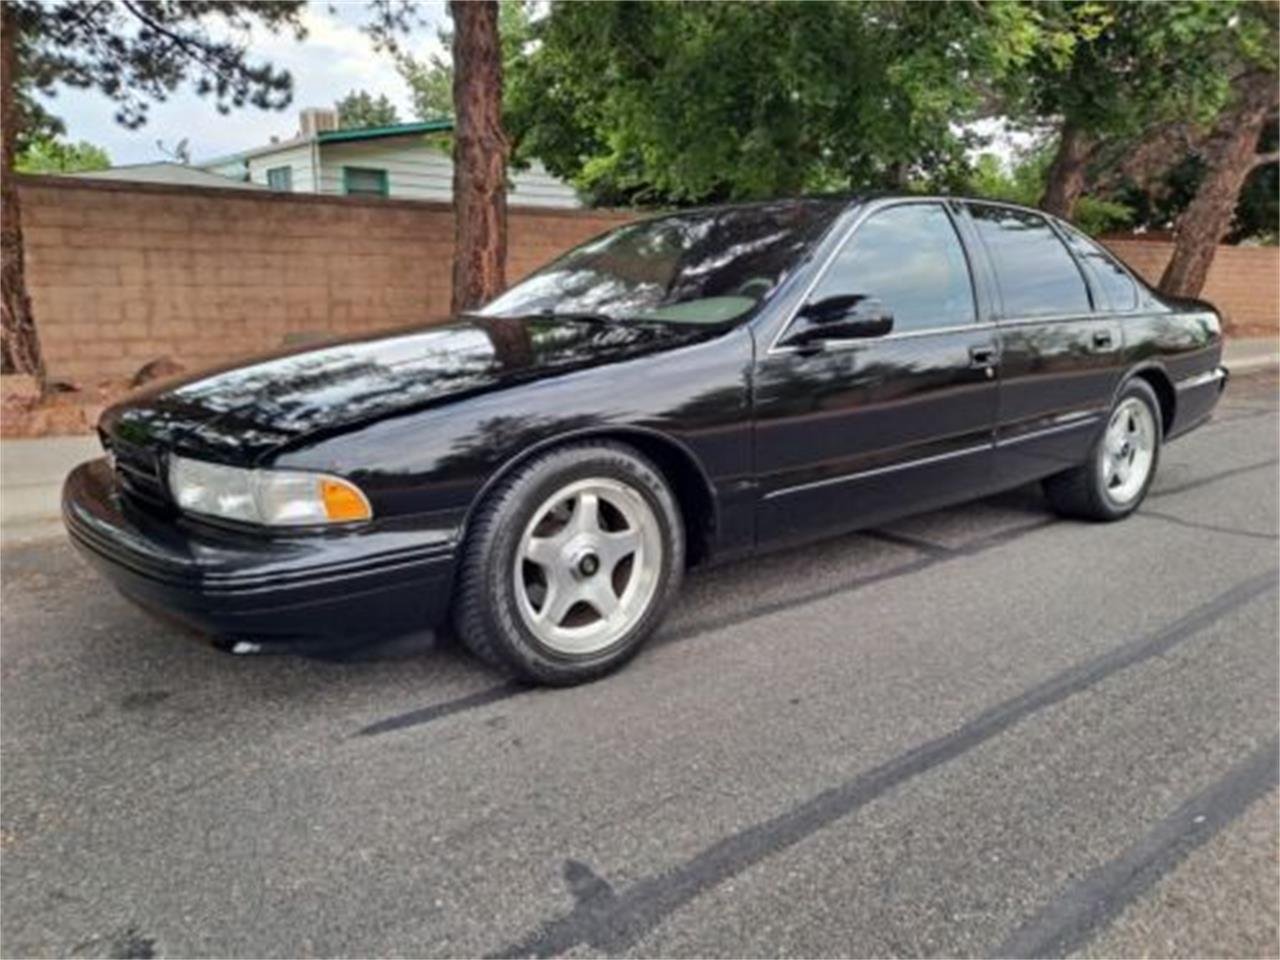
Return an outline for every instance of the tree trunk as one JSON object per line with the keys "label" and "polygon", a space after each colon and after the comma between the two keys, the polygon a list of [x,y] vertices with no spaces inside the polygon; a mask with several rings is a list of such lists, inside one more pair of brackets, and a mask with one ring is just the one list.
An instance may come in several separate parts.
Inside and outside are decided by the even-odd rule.
{"label": "tree trunk", "polygon": [[19,196],[14,179],[15,139],[18,118],[16,100],[17,36],[17,12],[13,4],[3,3],[0,7],[0,296],[0,372],[33,375],[43,390],[45,372],[30,301],[25,285],[23,242]]}
{"label": "tree trunk", "polygon": [[1205,173],[1194,199],[1179,218],[1176,228],[1175,249],[1159,283],[1162,292],[1177,296],[1197,297],[1203,288],[1219,242],[1229,230],[1242,187],[1257,162],[1257,147],[1266,122],[1280,104],[1275,74],[1255,70],[1236,81],[1233,102],[1219,117],[1203,148]]}
{"label": "tree trunk", "polygon": [[1042,209],[1063,219],[1070,219],[1077,201],[1084,191],[1087,165],[1091,155],[1096,145],[1087,133],[1068,120],[1064,125],[1055,156],[1047,175],[1046,189],[1039,203]]}
{"label": "tree trunk", "polygon": [[500,293],[505,286],[507,214],[506,205],[506,173],[508,146],[502,123],[502,58],[498,30],[498,6],[496,0],[450,0],[449,8],[455,27],[453,41],[454,72],[453,91],[455,114],[454,143],[454,202],[456,222],[452,301],[453,312],[474,309]]}

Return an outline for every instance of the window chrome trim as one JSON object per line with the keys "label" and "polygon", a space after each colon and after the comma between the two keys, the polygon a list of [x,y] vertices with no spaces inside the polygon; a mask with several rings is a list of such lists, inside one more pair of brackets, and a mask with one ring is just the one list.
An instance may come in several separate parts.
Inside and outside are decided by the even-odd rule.
{"label": "window chrome trim", "polygon": [[[929,336],[954,334],[995,329],[998,325],[993,322],[979,323],[920,329],[887,334],[880,337],[827,339],[827,352],[838,352],[853,349],[862,345],[869,345],[897,340],[916,339]],[[770,355],[776,354],[781,355],[803,351],[804,346],[781,344],[769,351]]]}
{"label": "window chrome trim", "polygon": [[961,248],[969,275],[969,284],[974,306],[974,323],[943,328],[933,328],[927,331],[907,331],[902,334],[891,334],[881,337],[861,339],[855,342],[864,343],[881,342],[899,336],[922,335],[927,332],[952,332],[975,329],[991,325],[977,323],[979,310],[973,264],[963,236],[955,223],[955,215],[946,206],[956,198],[941,196],[923,196],[919,197],[899,197],[870,202],[859,214],[816,270],[814,276],[797,299],[796,305],[790,312],[772,339],[764,355],[794,353],[799,347],[780,345],[781,340],[795,321],[800,311],[808,302],[809,297],[829,271],[833,263],[863,224],[874,214],[899,206],[929,204],[941,207]]}
{"label": "window chrome trim", "polygon": [[977,453],[990,452],[994,447],[993,442],[981,445],[893,464],[805,483],[772,491],[764,495],[763,500],[768,500],[813,489],[817,489],[917,467],[959,458]]}
{"label": "window chrome trim", "polygon": [[1010,327],[1029,326],[1044,323],[1085,322],[1104,322],[1116,319],[1106,313],[1101,312],[1085,314],[1074,313],[1066,314],[1048,314],[1041,316],[1014,318],[997,320],[996,324],[1001,327]]}

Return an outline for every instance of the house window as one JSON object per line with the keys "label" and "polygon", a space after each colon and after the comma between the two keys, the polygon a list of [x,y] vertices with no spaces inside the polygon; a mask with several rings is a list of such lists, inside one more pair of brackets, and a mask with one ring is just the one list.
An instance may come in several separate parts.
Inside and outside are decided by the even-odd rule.
{"label": "house window", "polygon": [[344,194],[358,196],[374,196],[385,197],[389,195],[387,171],[379,169],[343,166],[343,174]]}
{"label": "house window", "polygon": [[268,168],[267,173],[267,181],[268,185],[271,190],[288,192],[292,191],[292,171],[291,167],[286,166],[284,167]]}

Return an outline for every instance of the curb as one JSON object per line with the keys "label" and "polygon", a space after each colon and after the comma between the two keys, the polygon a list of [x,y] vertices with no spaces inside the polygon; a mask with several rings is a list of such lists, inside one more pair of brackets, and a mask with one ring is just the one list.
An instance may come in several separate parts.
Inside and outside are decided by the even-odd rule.
{"label": "curb", "polygon": [[1280,366],[1280,355],[1242,358],[1233,362],[1225,362],[1228,369],[1232,375],[1253,371],[1275,366]]}

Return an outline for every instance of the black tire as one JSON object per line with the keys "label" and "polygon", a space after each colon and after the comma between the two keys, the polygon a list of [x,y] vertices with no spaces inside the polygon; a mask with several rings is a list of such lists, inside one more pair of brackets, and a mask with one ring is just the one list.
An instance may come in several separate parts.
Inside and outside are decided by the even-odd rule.
{"label": "black tire", "polygon": [[[1119,392],[1085,463],[1043,481],[1043,487],[1051,507],[1061,515],[1072,518],[1108,522],[1123,519],[1136,510],[1146,497],[1158,469],[1163,439],[1163,420],[1159,400],[1150,385],[1143,379],[1135,378],[1128,381]],[[1153,458],[1144,483],[1136,496],[1126,502],[1118,503],[1111,497],[1103,482],[1099,464],[1105,449],[1107,425],[1120,405],[1130,398],[1137,399],[1149,409],[1154,427],[1155,439]]]}
{"label": "black tire", "polygon": [[[465,540],[453,599],[453,622],[457,635],[472,653],[490,663],[506,667],[525,679],[539,684],[566,686],[593,680],[621,666],[634,655],[658,625],[678,591],[685,566],[685,539],[680,509],[661,472],[643,455],[625,444],[610,441],[572,444],[551,449],[518,466],[491,491],[476,511]],[[662,565],[651,601],[625,634],[603,650],[588,654],[568,654],[551,649],[537,638],[520,615],[511,574],[522,533],[541,504],[561,488],[573,482],[592,478],[603,478],[624,483],[644,498],[658,521],[663,546]]]}

